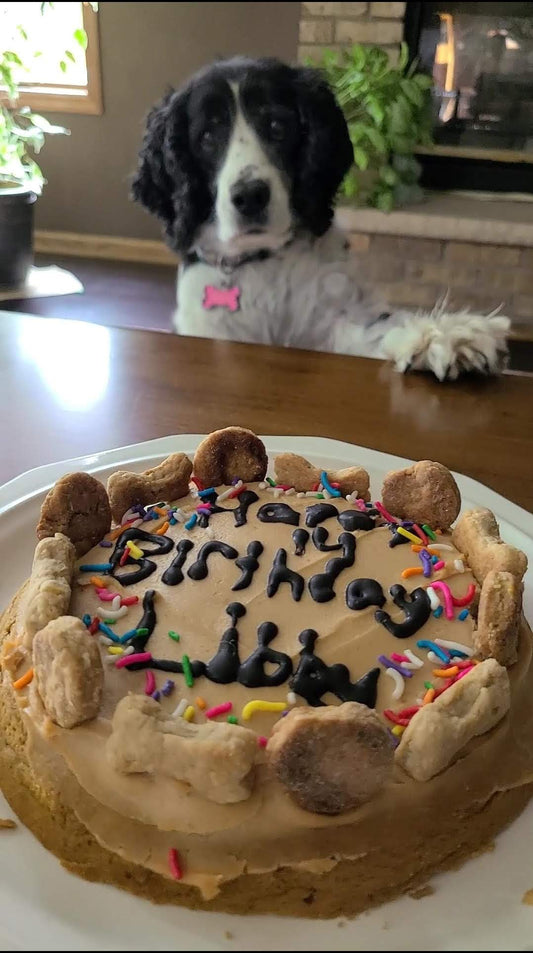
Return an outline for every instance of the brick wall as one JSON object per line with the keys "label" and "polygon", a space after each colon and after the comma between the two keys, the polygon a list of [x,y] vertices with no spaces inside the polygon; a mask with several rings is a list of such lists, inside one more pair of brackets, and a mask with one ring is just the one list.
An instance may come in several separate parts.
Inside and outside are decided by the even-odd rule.
{"label": "brick wall", "polygon": [[300,23],[299,45],[298,54],[301,62],[320,59],[323,50],[327,48],[337,49],[357,43],[383,46],[388,52],[391,60],[395,60],[398,54],[399,44],[403,35],[403,19],[406,2],[303,2]]}
{"label": "brick wall", "polygon": [[449,307],[468,307],[472,310],[488,311],[501,305],[508,316],[523,322],[533,322],[533,248],[483,244],[351,232],[350,239],[353,250],[361,262],[364,272],[382,292],[391,305],[417,309],[430,307],[446,292],[450,292]]}

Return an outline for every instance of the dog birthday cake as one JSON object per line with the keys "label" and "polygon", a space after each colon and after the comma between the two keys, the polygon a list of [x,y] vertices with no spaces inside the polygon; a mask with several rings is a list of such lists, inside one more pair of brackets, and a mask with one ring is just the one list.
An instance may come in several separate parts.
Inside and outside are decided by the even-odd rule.
{"label": "dog birthday cake", "polygon": [[1,619],[0,786],[20,818],[68,869],[90,880],[112,883],[152,900],[210,910],[326,917],[351,915],[426,883],[433,872],[452,866],[481,849],[523,809],[533,792],[533,706],[532,635],[520,609],[526,556],[502,540],[493,514],[481,508],[464,512],[453,474],[436,462],[424,461],[386,475],[382,487],[370,487],[368,474],[359,465],[331,473],[290,452],[269,460],[263,442],[252,432],[233,426],[206,436],[191,459],[178,452],[145,473],[116,472],[103,484],[85,472],[66,475],[51,489],[42,506],[32,572]]}

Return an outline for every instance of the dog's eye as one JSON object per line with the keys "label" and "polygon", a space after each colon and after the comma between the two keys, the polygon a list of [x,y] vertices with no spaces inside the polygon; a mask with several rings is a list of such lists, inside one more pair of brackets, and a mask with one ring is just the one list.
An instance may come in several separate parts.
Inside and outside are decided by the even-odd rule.
{"label": "dog's eye", "polygon": [[283,122],[279,119],[275,118],[271,118],[268,122],[268,131],[271,138],[275,140],[279,140],[283,139],[285,132],[285,127]]}
{"label": "dog's eye", "polygon": [[202,148],[207,151],[211,150],[215,146],[216,142],[216,136],[213,130],[207,128],[202,134],[200,138],[200,144]]}

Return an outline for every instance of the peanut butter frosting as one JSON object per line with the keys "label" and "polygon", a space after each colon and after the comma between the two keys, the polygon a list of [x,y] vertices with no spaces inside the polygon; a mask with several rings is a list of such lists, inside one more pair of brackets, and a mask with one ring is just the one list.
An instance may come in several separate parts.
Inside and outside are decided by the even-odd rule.
{"label": "peanut butter frosting", "polygon": [[[113,572],[83,567],[109,565],[113,548],[97,546],[77,561],[68,613],[88,624],[109,618],[92,577],[101,575],[111,592],[138,600],[109,627],[116,639],[135,629],[134,647],[150,654],[147,668],[129,669],[128,657],[108,651],[125,647],[103,643],[95,633],[104,670],[103,693],[98,716],[68,729],[51,721],[34,681],[30,686],[22,713],[28,734],[28,758],[41,776],[60,786],[63,799],[99,843],[124,858],[170,878],[168,850],[177,849],[183,865],[183,882],[198,888],[205,900],[214,897],[224,881],[285,867],[323,874],[344,859],[371,858],[386,841],[408,856],[414,828],[418,837],[429,837],[442,811],[460,814],[480,810],[498,793],[533,781],[533,763],[529,742],[533,725],[531,682],[531,634],[525,621],[521,621],[516,661],[509,669],[510,705],[508,713],[487,732],[468,741],[452,763],[425,783],[412,779],[398,758],[386,783],[368,802],[338,815],[317,814],[299,807],[274,775],[259,740],[251,794],[229,804],[210,800],[212,759],[205,753],[205,785],[192,786],[171,776],[164,758],[154,759],[153,737],[145,734],[141,723],[137,734],[122,741],[113,718],[127,695],[144,696],[150,684],[147,672],[154,672],[158,711],[172,719],[182,699],[193,709],[194,725],[207,722],[205,711],[231,702],[230,716],[260,739],[268,739],[276,722],[295,706],[336,705],[348,699],[372,705],[387,728],[404,728],[400,712],[432,700],[427,693],[446,686],[446,677],[434,673],[475,655],[472,593],[478,586],[463,554],[453,545],[451,533],[441,533],[429,546],[438,555],[429,577],[419,574],[424,563],[409,540],[392,531],[369,505],[364,513],[343,497],[321,502],[298,493],[277,498],[264,485],[256,483],[201,524],[185,528],[199,501],[190,495],[179,501],[181,519],[154,536],[159,521],[145,521],[140,528],[154,539],[131,538],[154,567],[146,577],[132,582],[142,563],[115,565]],[[426,586],[443,580],[460,603],[450,618],[433,603],[428,611]],[[113,733],[115,746],[127,742],[144,771],[123,773],[109,755]],[[185,655],[196,675],[188,686],[185,673],[152,662],[182,663]],[[278,703],[278,711],[249,710],[250,701]],[[401,698],[396,697],[398,679],[385,673],[400,668]],[[314,680],[328,688],[318,698],[313,695]],[[450,659],[445,645],[455,644],[459,654]],[[161,693],[170,678],[175,683],[170,694]],[[228,723],[226,711],[212,720]]]}

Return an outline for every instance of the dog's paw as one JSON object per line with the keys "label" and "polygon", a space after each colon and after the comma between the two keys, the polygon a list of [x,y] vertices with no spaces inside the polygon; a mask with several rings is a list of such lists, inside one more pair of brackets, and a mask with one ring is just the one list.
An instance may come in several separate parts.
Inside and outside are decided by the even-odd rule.
{"label": "dog's paw", "polygon": [[485,374],[497,374],[504,368],[507,358],[507,345],[506,340],[510,325],[509,318],[494,313],[486,316],[470,313],[466,311],[451,313],[443,310],[444,303],[436,306],[432,313],[413,315],[394,315],[395,325],[386,332],[380,345],[383,356],[393,361],[398,371],[403,372],[411,370],[431,370],[439,380],[455,380],[461,373],[470,372]]}

